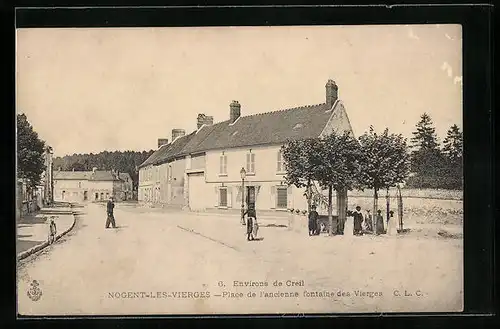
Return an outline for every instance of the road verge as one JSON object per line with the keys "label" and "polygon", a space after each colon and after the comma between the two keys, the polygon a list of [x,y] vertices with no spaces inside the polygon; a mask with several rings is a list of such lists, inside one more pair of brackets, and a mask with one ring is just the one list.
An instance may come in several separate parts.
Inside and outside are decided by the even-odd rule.
{"label": "road verge", "polygon": [[[17,257],[18,261],[26,258],[42,250],[48,246],[50,245],[50,244],[47,239],[47,241],[46,241],[35,246],[18,254]],[[72,225],[68,228],[62,232],[57,234],[55,238],[53,243],[57,241],[62,237],[71,231],[74,227],[76,223],[76,213],[72,209],[71,214],[73,218]],[[73,208],[73,206],[71,203],[70,207]]]}

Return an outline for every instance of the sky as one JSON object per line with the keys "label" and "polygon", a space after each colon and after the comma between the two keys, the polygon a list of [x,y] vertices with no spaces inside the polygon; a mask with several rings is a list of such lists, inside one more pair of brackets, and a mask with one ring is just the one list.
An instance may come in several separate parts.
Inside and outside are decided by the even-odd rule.
{"label": "sky", "polygon": [[55,155],[121,150],[156,150],[158,137],[171,139],[171,130],[177,128],[185,129],[187,134],[196,129],[196,118],[199,112],[214,116],[214,123],[229,119],[229,105],[233,99],[240,102],[242,116],[325,102],[325,83],[332,78],[339,87],[339,98],[343,101],[356,137],[365,132],[372,124],[376,131],[388,130],[409,138],[422,113],[427,112],[434,122],[439,141],[443,140],[449,127],[455,123],[462,128],[462,34],[460,25],[365,25],[355,26],[140,28],[116,28],[18,29],[16,39],[16,113],[25,113],[40,137],[53,147]]}

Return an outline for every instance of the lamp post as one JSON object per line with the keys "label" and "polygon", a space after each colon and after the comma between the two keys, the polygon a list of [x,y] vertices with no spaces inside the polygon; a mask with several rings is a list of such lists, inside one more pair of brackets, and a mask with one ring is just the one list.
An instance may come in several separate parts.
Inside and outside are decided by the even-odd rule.
{"label": "lamp post", "polygon": [[246,176],[246,172],[244,168],[242,166],[242,170],[241,168],[240,173],[242,181],[242,191],[241,210],[241,224],[244,225],[245,225],[244,214],[244,198],[245,194],[244,185],[244,181]]}

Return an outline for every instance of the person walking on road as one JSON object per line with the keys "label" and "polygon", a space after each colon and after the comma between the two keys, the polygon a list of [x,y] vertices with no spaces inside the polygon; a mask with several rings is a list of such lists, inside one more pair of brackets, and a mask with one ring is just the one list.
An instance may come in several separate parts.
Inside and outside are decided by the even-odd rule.
{"label": "person walking on road", "polygon": [[116,225],[114,217],[114,206],[113,197],[110,197],[107,203],[107,213],[106,228],[109,228],[110,224],[111,224],[113,228],[116,228]]}
{"label": "person walking on road", "polygon": [[254,237],[252,233],[254,233],[254,221],[256,221],[256,215],[255,206],[252,204],[250,204],[247,211],[245,213],[244,211],[244,216],[247,215],[247,222],[246,220],[247,228],[247,240],[249,241],[254,240]]}

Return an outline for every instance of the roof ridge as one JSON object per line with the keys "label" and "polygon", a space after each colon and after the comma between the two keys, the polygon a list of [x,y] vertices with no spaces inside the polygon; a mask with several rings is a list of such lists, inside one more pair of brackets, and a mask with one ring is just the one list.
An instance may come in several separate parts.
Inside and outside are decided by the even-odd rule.
{"label": "roof ridge", "polygon": [[262,115],[274,113],[281,113],[287,111],[295,110],[303,108],[310,108],[322,105],[324,105],[327,103],[320,103],[316,104],[311,104],[298,106],[290,108],[287,108],[276,110],[264,112],[252,114],[245,116],[241,116],[244,118],[245,118]]}

